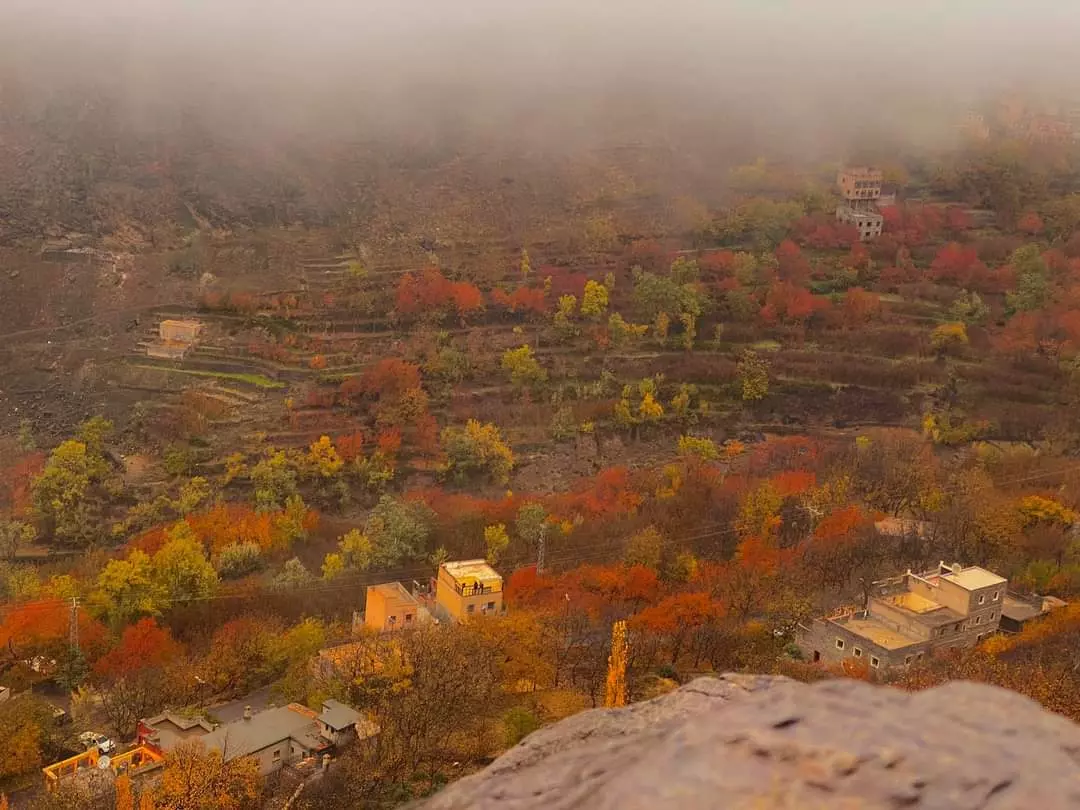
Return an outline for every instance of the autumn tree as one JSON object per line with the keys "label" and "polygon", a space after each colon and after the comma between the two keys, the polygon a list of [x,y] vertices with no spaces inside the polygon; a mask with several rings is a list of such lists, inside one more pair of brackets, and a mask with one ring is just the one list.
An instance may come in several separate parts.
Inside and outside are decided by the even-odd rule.
{"label": "autumn tree", "polygon": [[278,621],[256,616],[247,616],[224,623],[212,636],[207,654],[195,665],[196,673],[213,689],[215,694],[231,696],[246,693],[270,683],[283,673],[286,663],[286,656],[282,646],[282,629]]}
{"label": "autumn tree", "polygon": [[768,395],[769,387],[769,364],[755,352],[751,350],[744,350],[740,356],[737,366],[737,375],[741,396],[744,401],[755,401],[763,399]]}
{"label": "autumn tree", "polygon": [[104,711],[116,733],[123,739],[132,736],[138,719],[157,713],[173,695],[183,693],[183,677],[180,673],[182,649],[167,630],[158,626],[152,618],[145,618],[125,629],[116,645],[96,662],[92,670],[92,680]]}
{"label": "autumn tree", "polygon": [[721,606],[711,600],[707,593],[682,593],[667,597],[655,605],[647,608],[630,619],[628,627],[646,636],[651,636],[668,648],[670,663],[676,664],[683,652],[686,644],[697,630],[723,614]]}
{"label": "autumn tree", "polygon": [[84,441],[68,440],[56,447],[50,455],[42,473],[33,483],[33,495],[35,510],[45,524],[47,532],[61,542],[76,545],[87,545],[97,537],[100,531],[100,520],[93,511],[101,499],[95,493],[108,474],[108,465],[103,456],[89,447]]}
{"label": "autumn tree", "polygon": [[501,368],[509,374],[511,382],[516,388],[525,388],[537,385],[547,380],[547,372],[537,360],[532,348],[526,344],[516,349],[509,349],[504,352],[501,359]]}
{"label": "autumn tree", "polygon": [[462,479],[475,474],[484,474],[496,483],[503,484],[507,483],[514,461],[511,449],[503,440],[498,427],[491,423],[483,423],[470,418],[464,428],[449,426],[442,431],[442,445],[447,457],[447,473]]}
{"label": "autumn tree", "polygon": [[585,286],[580,309],[581,314],[587,318],[598,319],[606,312],[609,301],[608,289],[602,284],[590,279]]}
{"label": "autumn tree", "polygon": [[486,526],[484,530],[484,540],[486,551],[486,559],[491,564],[496,564],[509,546],[510,540],[505,525],[500,523]]}
{"label": "autumn tree", "polygon": [[155,802],[157,810],[240,810],[253,806],[261,793],[262,785],[258,763],[254,757],[244,756],[226,761],[222,752],[215,749],[208,750],[201,741],[195,739],[179,742],[167,756]]}
{"label": "autumn tree", "polygon": [[[363,536],[370,540],[371,564],[383,567],[390,567],[410,561],[422,560],[428,551],[428,542],[430,537],[433,517],[431,509],[421,502],[400,500],[383,495],[365,522]],[[354,559],[361,561],[362,550],[365,544],[357,542]]]}

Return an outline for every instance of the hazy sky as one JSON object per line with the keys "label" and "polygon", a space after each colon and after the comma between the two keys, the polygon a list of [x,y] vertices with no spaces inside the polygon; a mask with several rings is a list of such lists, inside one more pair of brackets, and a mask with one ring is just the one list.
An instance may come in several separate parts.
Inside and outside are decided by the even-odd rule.
{"label": "hazy sky", "polygon": [[867,115],[906,117],[908,108],[961,105],[981,93],[1024,84],[1050,90],[1070,85],[1079,67],[1080,4],[1059,0],[897,0],[886,4],[851,0],[0,0],[0,78],[14,76],[46,97],[50,87],[104,88],[148,121],[166,117],[172,108],[199,107],[255,127],[330,128],[360,117],[373,126],[454,114],[462,126],[518,121],[520,112],[532,110],[540,125],[555,115],[569,128],[615,112],[611,102],[664,116],[694,116],[696,108],[761,126],[821,128]]}

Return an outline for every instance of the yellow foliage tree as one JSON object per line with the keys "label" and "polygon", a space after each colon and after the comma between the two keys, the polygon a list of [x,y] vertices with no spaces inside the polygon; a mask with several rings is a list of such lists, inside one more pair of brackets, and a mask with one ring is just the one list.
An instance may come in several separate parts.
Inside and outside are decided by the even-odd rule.
{"label": "yellow foliage tree", "polygon": [[134,798],[132,790],[131,778],[127,774],[123,774],[116,778],[114,785],[115,789],[115,810],[135,810]]}
{"label": "yellow foliage tree", "polygon": [[611,652],[609,658],[605,694],[605,707],[614,708],[624,706],[626,702],[626,675],[628,655],[627,630],[625,621],[618,621],[613,626]]}
{"label": "yellow foliage tree", "polygon": [[484,536],[486,551],[486,560],[492,565],[496,564],[503,553],[509,545],[510,540],[505,525],[500,523],[485,527],[484,532]]}
{"label": "yellow foliage tree", "polygon": [[967,345],[969,341],[966,329],[966,325],[962,322],[951,322],[941,324],[934,329],[931,335],[931,345],[936,352],[943,353],[951,348]]}
{"label": "yellow foliage tree", "polygon": [[250,805],[260,796],[261,784],[257,761],[251,757],[242,757],[225,762],[220,751],[208,750],[198,739],[179,743],[168,756],[161,780],[157,806],[158,810],[237,810]]}
{"label": "yellow foliage tree", "polygon": [[1036,495],[1022,497],[1017,508],[1022,516],[1026,526],[1037,522],[1056,523],[1067,526],[1076,522],[1078,518],[1077,513],[1052,498]]}
{"label": "yellow foliage tree", "polygon": [[585,286],[580,309],[582,315],[591,318],[600,318],[608,308],[609,300],[608,289],[603,285],[590,279]]}
{"label": "yellow foliage tree", "polygon": [[342,469],[344,463],[329,437],[324,435],[310,446],[306,461],[313,474],[321,478],[327,479],[334,478]]}

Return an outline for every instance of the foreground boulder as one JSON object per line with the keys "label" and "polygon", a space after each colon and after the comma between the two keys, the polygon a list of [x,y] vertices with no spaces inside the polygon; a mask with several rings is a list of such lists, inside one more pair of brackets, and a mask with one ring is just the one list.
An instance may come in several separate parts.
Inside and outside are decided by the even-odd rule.
{"label": "foreground boulder", "polygon": [[503,810],[587,808],[599,810],[692,810],[696,808],[782,809],[957,808],[1080,808],[1080,727],[1013,692],[960,681],[915,694],[841,678],[809,685],[782,678],[728,675],[699,679],[663,697],[623,709],[586,712],[534,733],[482,772],[459,781],[419,806],[424,810]]}

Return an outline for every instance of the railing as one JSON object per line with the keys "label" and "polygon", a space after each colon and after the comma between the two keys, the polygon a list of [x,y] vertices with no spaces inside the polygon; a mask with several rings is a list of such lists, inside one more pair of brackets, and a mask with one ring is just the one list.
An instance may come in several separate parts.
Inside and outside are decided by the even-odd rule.
{"label": "railing", "polygon": [[476,596],[500,592],[493,586],[486,586],[482,584],[478,584],[471,586],[463,586],[455,583],[455,589],[458,594],[464,597]]}

